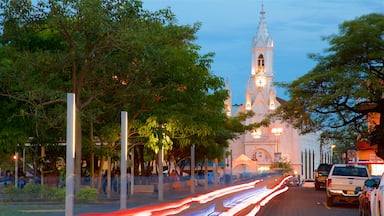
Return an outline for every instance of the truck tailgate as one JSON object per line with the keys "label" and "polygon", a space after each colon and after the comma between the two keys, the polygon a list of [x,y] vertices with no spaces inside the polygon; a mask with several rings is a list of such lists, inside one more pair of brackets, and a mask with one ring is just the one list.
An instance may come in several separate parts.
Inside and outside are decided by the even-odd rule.
{"label": "truck tailgate", "polygon": [[332,184],[331,188],[333,189],[346,190],[355,190],[357,186],[358,187],[361,186],[359,187],[363,188],[365,180],[369,179],[366,177],[360,177],[352,176],[348,177],[338,176],[332,176],[331,182],[332,180]]}

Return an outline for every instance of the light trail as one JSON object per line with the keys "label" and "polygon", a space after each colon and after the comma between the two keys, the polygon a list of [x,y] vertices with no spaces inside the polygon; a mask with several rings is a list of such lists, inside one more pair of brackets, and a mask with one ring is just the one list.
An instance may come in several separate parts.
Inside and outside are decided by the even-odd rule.
{"label": "light trail", "polygon": [[[105,213],[91,213],[81,214],[81,216],[107,216],[111,215],[118,216],[152,216],[175,215],[189,208],[191,204],[195,202],[202,204],[206,203],[218,198],[234,193],[244,192],[236,195],[223,201],[223,206],[227,208],[227,211],[223,212],[215,212],[215,205],[211,205],[207,208],[195,212],[211,212],[216,215],[234,215],[251,205],[256,205],[248,215],[254,215],[259,211],[260,207],[264,205],[275,196],[288,190],[288,187],[283,187],[283,185],[290,176],[284,178],[284,179],[272,189],[269,189],[265,186],[261,188],[255,188],[255,185],[263,181],[263,179],[257,180],[247,183],[224,188],[220,189],[201,195],[188,197],[175,202],[165,203],[160,205],[140,207],[131,209],[121,210],[115,212]],[[194,215],[193,213],[189,215]]]}

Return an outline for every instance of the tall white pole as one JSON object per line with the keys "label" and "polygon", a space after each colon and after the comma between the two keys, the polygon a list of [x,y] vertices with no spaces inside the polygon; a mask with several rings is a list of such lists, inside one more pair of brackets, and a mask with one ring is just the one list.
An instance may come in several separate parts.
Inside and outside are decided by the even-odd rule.
{"label": "tall white pole", "polygon": [[128,122],[127,113],[128,112],[125,111],[121,112],[121,163],[121,181],[120,179],[121,184],[120,199],[120,209],[126,209],[127,191],[127,153],[128,135],[127,137],[128,129]]}
{"label": "tall white pole", "polygon": [[230,153],[230,183],[232,183],[233,168],[233,153],[231,148]]}
{"label": "tall white pole", "polygon": [[191,149],[191,156],[190,173],[191,189],[191,193],[194,194],[195,192],[195,144],[192,144]]}
{"label": "tall white pole", "polygon": [[66,149],[66,188],[65,211],[65,216],[73,216],[74,194],[74,171],[75,149],[75,115],[76,117],[75,110],[75,93],[68,93],[67,96],[67,131],[66,144],[67,142]]}
{"label": "tall white pole", "polygon": [[163,200],[163,180],[164,182],[163,175],[163,159],[164,149],[162,145],[159,151],[159,156],[158,154],[159,160],[158,158],[159,162],[158,179],[158,189],[157,187],[158,195],[158,200]]}
{"label": "tall white pole", "polygon": [[133,195],[134,193],[134,172],[135,174],[134,165],[134,149],[132,146],[131,155],[131,175],[130,173],[131,178],[130,180],[131,190],[130,194]]}
{"label": "tall white pole", "polygon": [[25,160],[26,155],[25,152],[25,148],[23,148],[23,166],[22,170],[25,175],[25,164],[26,158]]}

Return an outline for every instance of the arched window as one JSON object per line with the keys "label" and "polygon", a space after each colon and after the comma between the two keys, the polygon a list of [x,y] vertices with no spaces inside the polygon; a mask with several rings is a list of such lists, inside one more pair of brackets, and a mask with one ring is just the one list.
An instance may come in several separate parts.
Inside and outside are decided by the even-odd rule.
{"label": "arched window", "polygon": [[264,66],[264,58],[262,54],[261,53],[258,57],[257,62],[257,72],[265,71],[263,70]]}
{"label": "arched window", "polygon": [[264,65],[264,58],[262,54],[261,53],[258,57],[258,66],[263,67]]}
{"label": "arched window", "polygon": [[272,161],[271,158],[270,154],[265,150],[263,149],[258,149],[254,151],[251,158],[253,161],[257,161],[259,163],[267,163]]}

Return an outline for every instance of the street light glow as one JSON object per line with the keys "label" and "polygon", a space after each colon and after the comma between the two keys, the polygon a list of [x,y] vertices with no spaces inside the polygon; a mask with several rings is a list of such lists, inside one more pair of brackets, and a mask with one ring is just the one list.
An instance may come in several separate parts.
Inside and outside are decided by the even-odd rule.
{"label": "street light glow", "polygon": [[283,130],[283,128],[279,127],[275,128],[272,128],[272,133],[276,136],[278,136],[282,134]]}
{"label": "street light glow", "polygon": [[261,130],[260,129],[257,129],[253,130],[251,134],[254,139],[258,139],[261,138]]}
{"label": "street light glow", "polygon": [[271,133],[275,135],[276,139],[276,147],[275,158],[275,162],[280,162],[281,158],[281,153],[279,151],[279,141],[278,137],[282,134],[283,130],[283,128],[281,127],[274,127],[273,129],[272,127]]}

